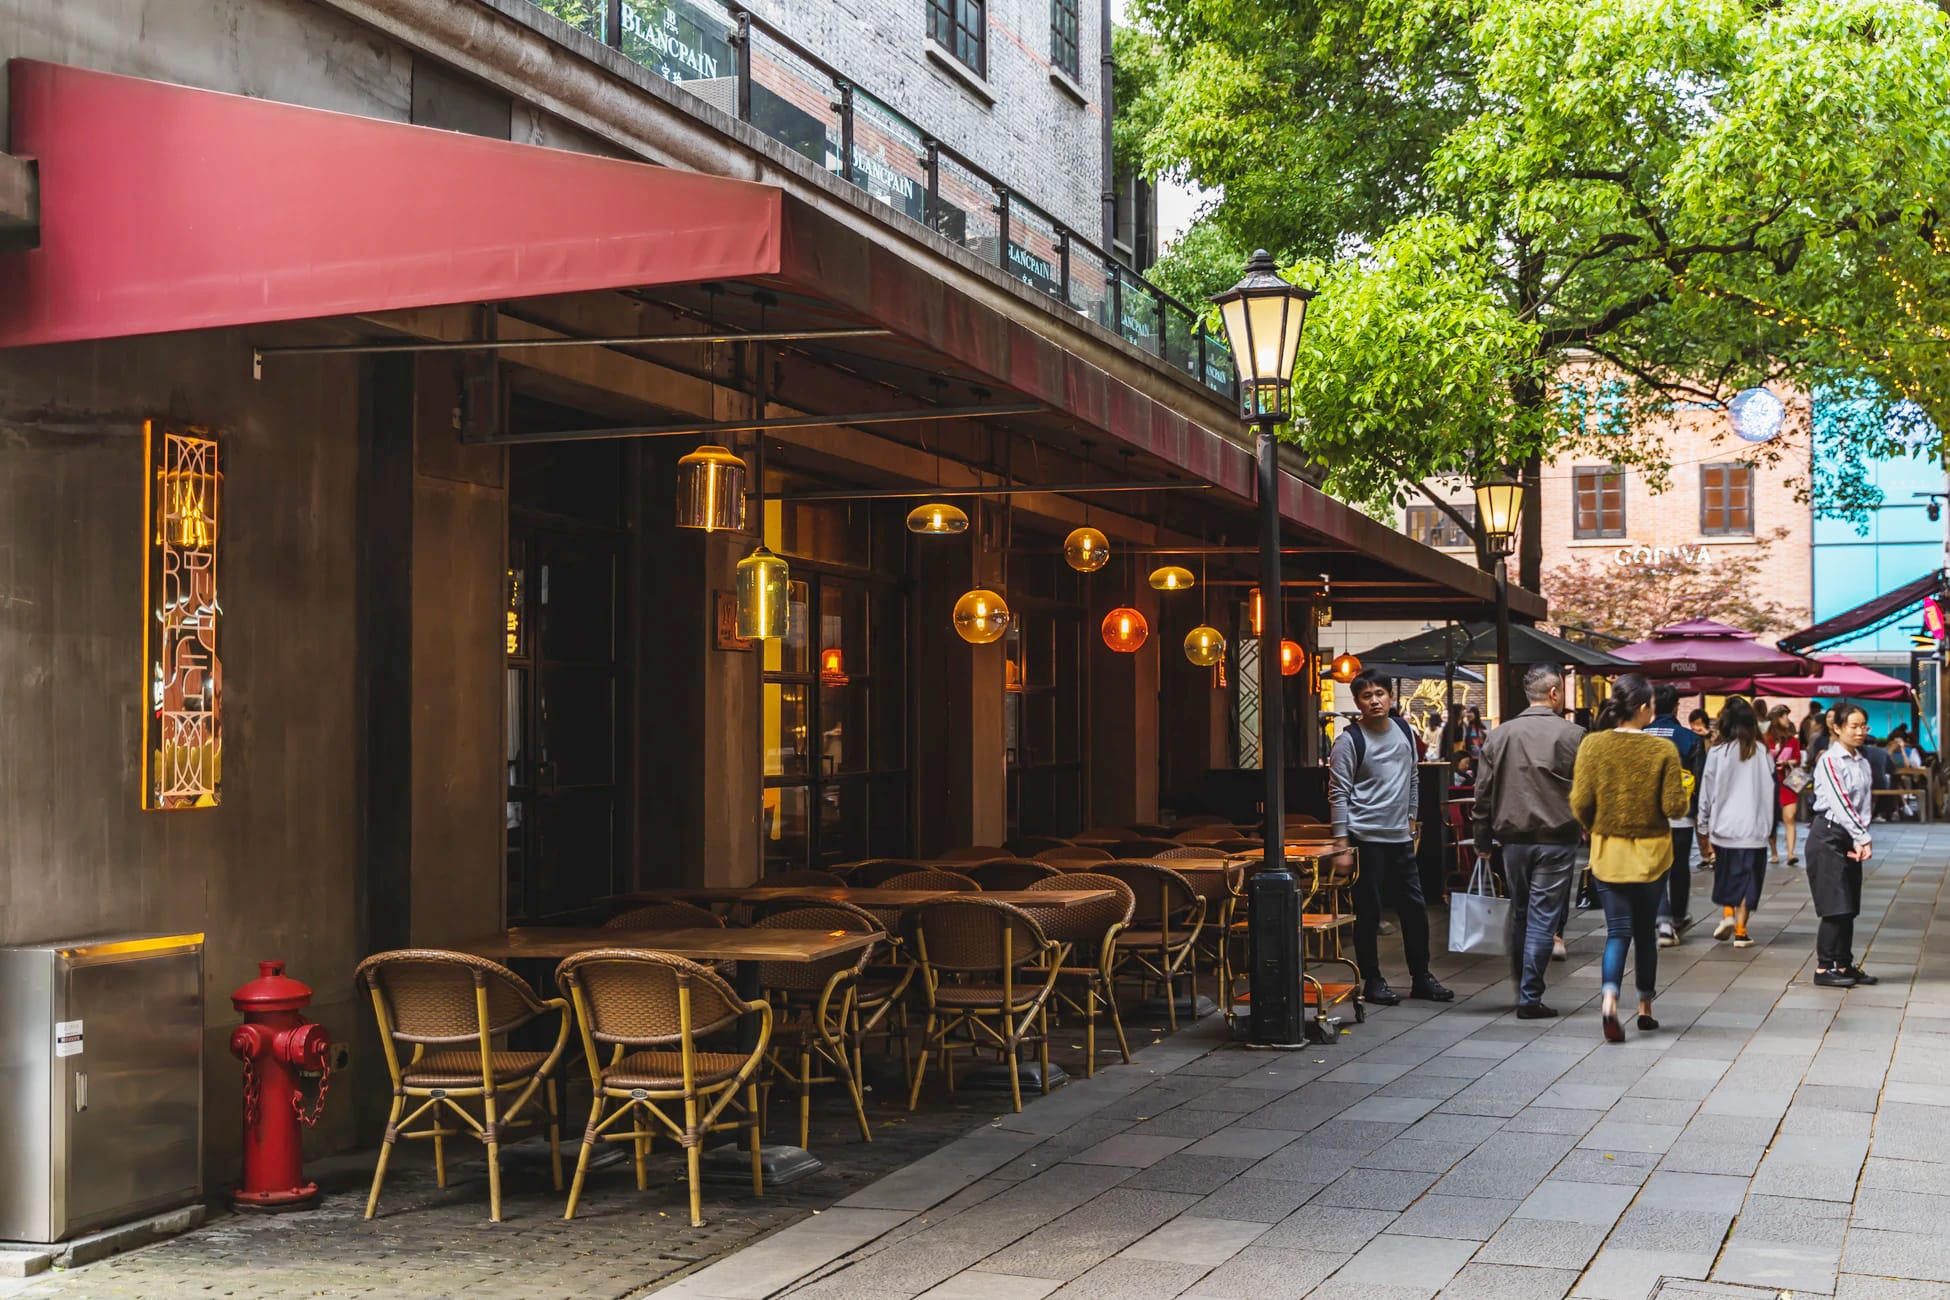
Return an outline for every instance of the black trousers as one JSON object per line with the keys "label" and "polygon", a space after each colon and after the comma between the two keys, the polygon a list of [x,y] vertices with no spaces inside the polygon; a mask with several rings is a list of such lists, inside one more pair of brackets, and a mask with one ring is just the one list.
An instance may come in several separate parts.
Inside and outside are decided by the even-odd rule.
{"label": "black trousers", "polygon": [[1398,915],[1400,932],[1411,979],[1416,982],[1428,980],[1430,955],[1428,920],[1419,872],[1411,842],[1371,842],[1349,839],[1359,855],[1359,874],[1352,891],[1355,914],[1355,945],[1357,961],[1364,981],[1382,980],[1378,954],[1378,929],[1384,904],[1391,899]]}
{"label": "black trousers", "polygon": [[1665,896],[1661,901],[1658,919],[1672,922],[1676,926],[1683,925],[1689,916],[1690,902],[1690,861],[1694,843],[1695,827],[1671,827],[1674,860],[1672,868],[1668,873]]}
{"label": "black trousers", "polygon": [[1824,917],[1820,920],[1817,938],[1817,964],[1820,969],[1851,969],[1854,965],[1852,943],[1855,915]]}

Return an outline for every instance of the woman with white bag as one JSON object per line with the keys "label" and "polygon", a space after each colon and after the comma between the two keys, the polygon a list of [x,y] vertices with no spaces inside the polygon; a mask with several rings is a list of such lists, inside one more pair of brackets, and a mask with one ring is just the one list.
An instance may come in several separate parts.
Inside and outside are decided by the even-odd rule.
{"label": "woman with white bag", "polygon": [[1757,907],[1766,871],[1766,850],[1777,803],[1773,758],[1758,740],[1759,722],[1750,703],[1736,697],[1729,699],[1720,716],[1722,741],[1711,749],[1706,760],[1696,823],[1701,844],[1710,844],[1715,858],[1713,901],[1723,907],[1723,916],[1713,932],[1716,941],[1731,937],[1735,947],[1752,947],[1747,928],[1750,913]]}
{"label": "woman with white bag", "polygon": [[1652,686],[1641,674],[1623,674],[1615,682],[1596,719],[1596,730],[1580,744],[1570,796],[1573,813],[1591,834],[1590,864],[1607,920],[1607,940],[1602,962],[1602,1029],[1608,1042],[1624,1041],[1617,1010],[1627,952],[1636,947],[1637,1023],[1642,1032],[1659,1028],[1651,1009],[1656,992],[1658,911],[1673,858],[1670,818],[1686,816],[1690,801],[1677,748],[1669,739],[1642,731],[1654,716]]}

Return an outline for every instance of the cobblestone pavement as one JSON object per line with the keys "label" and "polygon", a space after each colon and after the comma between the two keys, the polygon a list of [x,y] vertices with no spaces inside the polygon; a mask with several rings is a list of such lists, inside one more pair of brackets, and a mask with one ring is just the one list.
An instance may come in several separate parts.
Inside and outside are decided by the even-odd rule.
{"label": "cobblestone pavement", "polygon": [[[1943,895],[1950,827],[1879,827],[1857,934],[1858,955],[1882,983],[1841,992],[1811,986],[1814,918],[1800,871],[1775,869],[1749,950],[1714,942],[1701,926],[1661,956],[1660,1029],[1606,1046],[1596,1024],[1598,913],[1573,914],[1570,962],[1551,967],[1559,1021],[1516,1021],[1502,959],[1443,958],[1437,971],[1460,995],[1453,1005],[1378,1009],[1333,1046],[1277,1056],[1228,1045],[1211,1019],[1120,1067],[983,1126],[809,1219],[665,1285],[656,1300],[1051,1300],[1508,1298],[1834,1295],[1839,1300],[1950,1298],[1950,918]],[[1695,909],[1705,908],[1708,876],[1695,876]]]}

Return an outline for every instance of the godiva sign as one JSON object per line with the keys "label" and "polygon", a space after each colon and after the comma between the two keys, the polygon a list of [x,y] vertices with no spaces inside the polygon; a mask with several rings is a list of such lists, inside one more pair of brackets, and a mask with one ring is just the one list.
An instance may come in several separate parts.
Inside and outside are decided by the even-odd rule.
{"label": "godiva sign", "polygon": [[1642,544],[1619,546],[1613,553],[1611,559],[1615,567],[1660,568],[1670,563],[1702,566],[1711,562],[1712,552],[1704,545],[1664,547],[1653,547]]}

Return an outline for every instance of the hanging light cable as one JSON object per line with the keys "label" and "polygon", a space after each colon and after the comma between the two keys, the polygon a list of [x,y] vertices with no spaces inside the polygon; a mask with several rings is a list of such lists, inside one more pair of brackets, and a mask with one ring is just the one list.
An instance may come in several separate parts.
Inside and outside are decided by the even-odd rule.
{"label": "hanging light cable", "polygon": [[[969,527],[969,518],[962,509],[946,501],[934,500],[914,507],[907,516],[906,527],[911,533],[932,536],[965,534]],[[940,435],[937,434],[935,452],[937,489],[941,486],[941,464]],[[924,450],[926,436],[924,432],[923,437]]]}
{"label": "hanging light cable", "polygon": [[1225,658],[1226,644],[1224,635],[1215,627],[1209,625],[1209,586],[1205,583],[1207,562],[1202,553],[1200,560],[1201,622],[1188,633],[1183,644],[1184,652],[1189,662],[1196,666],[1209,668],[1221,664]]}

